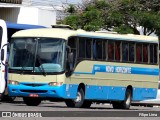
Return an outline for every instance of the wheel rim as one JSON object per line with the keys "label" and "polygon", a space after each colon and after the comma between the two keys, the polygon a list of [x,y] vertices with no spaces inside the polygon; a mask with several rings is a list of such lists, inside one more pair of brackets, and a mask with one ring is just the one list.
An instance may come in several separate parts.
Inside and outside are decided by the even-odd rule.
{"label": "wheel rim", "polygon": [[129,92],[128,94],[127,94],[126,105],[130,105],[131,101],[131,96]]}
{"label": "wheel rim", "polygon": [[77,103],[81,101],[82,97],[80,92],[78,92],[75,100],[73,100]]}

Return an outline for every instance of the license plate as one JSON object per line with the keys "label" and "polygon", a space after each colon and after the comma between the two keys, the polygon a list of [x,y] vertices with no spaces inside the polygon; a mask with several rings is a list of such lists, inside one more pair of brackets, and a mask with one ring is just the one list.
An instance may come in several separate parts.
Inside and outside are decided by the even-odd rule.
{"label": "license plate", "polygon": [[39,97],[39,95],[37,94],[29,94],[29,97]]}

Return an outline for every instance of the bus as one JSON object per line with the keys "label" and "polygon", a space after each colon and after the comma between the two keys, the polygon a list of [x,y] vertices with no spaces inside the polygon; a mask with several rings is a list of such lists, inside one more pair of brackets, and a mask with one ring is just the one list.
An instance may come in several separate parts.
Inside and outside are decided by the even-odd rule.
{"label": "bus", "polygon": [[129,109],[132,101],[138,101],[155,98],[157,93],[159,76],[159,67],[158,48],[159,47],[157,38],[153,37],[139,35],[102,33],[88,32],[81,30],[72,30],[53,28],[49,29],[47,28],[41,29],[23,30],[15,33],[12,37],[10,44],[10,49],[9,64],[8,68],[9,72],[8,81],[8,90],[9,96],[17,96],[22,97],[25,104],[29,106],[36,106],[40,104],[42,100],[63,100],[68,107],[89,108],[93,102],[111,103],[115,109]]}
{"label": "bus", "polygon": [[[17,24],[8,22],[4,22],[6,21],[0,19],[0,45],[1,49],[6,43],[7,45],[7,42],[11,42],[10,41],[12,34],[16,32],[17,31],[26,29],[37,28],[43,28],[45,27],[36,25],[22,24]],[[6,81],[7,83],[7,72],[6,70],[8,69],[5,69],[5,65],[1,64],[1,61],[0,64],[0,98],[1,100],[4,95],[5,94],[8,94],[6,93],[5,92],[5,88],[7,87]],[[7,48],[5,47],[3,51],[4,53],[4,58],[2,59],[2,63],[5,63],[6,60],[8,55],[7,56],[8,51],[7,53]]]}

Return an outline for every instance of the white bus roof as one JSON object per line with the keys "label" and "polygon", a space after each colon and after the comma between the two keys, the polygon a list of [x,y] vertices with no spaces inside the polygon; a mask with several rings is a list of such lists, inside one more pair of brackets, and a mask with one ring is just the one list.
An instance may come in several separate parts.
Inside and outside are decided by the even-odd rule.
{"label": "white bus roof", "polygon": [[57,38],[61,38],[67,40],[69,37],[74,36],[88,37],[93,38],[109,39],[120,40],[134,41],[141,42],[145,42],[158,43],[158,39],[157,37],[149,36],[140,35],[128,34],[119,34],[103,33],[91,32],[87,32],[83,30],[70,30],[54,28],[39,28],[41,29],[37,29],[23,30],[15,33],[12,37],[46,37]]}

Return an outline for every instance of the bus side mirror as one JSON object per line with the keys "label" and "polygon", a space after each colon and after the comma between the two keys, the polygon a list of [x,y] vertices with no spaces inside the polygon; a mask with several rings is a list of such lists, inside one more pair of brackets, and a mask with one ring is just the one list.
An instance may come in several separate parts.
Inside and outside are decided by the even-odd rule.
{"label": "bus side mirror", "polygon": [[7,44],[4,44],[1,50],[1,62],[4,66],[8,66],[8,64],[5,63],[8,62],[9,61],[5,61],[5,62],[4,64],[4,60],[5,52],[4,47],[7,46],[8,48],[9,43],[5,43]]}
{"label": "bus side mirror", "polygon": [[4,49],[2,49],[1,52],[1,61],[5,60],[4,59]]}

